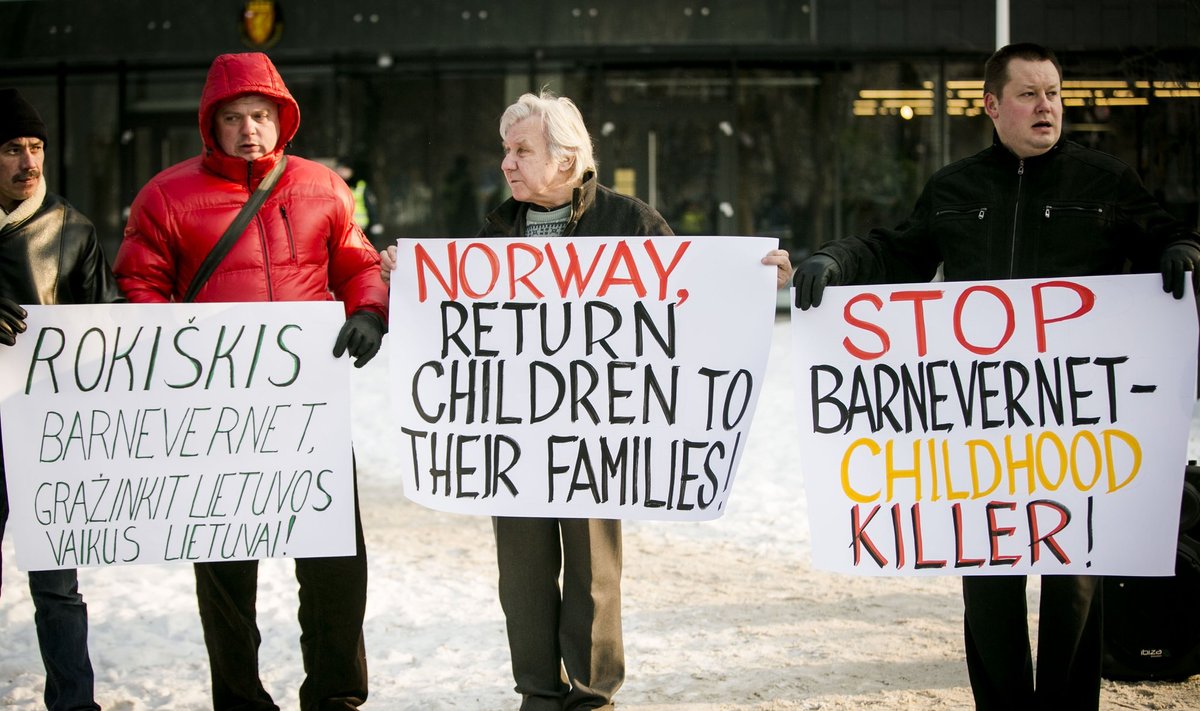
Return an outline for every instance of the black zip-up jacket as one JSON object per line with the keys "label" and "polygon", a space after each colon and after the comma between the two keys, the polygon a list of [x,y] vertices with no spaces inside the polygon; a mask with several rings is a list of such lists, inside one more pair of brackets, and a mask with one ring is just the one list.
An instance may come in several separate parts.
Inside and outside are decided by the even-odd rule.
{"label": "black zip-up jacket", "polygon": [[[589,171],[585,175],[581,186],[573,189],[571,214],[563,236],[630,236],[673,235],[672,230],[660,214],[644,202],[615,192],[597,183],[594,172]],[[531,205],[510,198],[489,214],[478,237],[509,237],[524,236],[526,215]]]}
{"label": "black zip-up jacket", "polygon": [[996,139],[991,147],[942,169],[929,179],[910,217],[896,229],[875,229],[864,237],[852,237],[828,243],[818,252],[836,259],[841,269],[840,284],[929,282],[942,262],[946,281],[1085,276],[1158,271],[1160,255],[1166,246],[1182,240],[1200,244],[1200,237],[1160,207],[1131,168],[1113,156],[1064,140],[1042,155],[1020,160]]}
{"label": "black zip-up jacket", "polygon": [[47,192],[40,208],[27,219],[0,229],[0,294],[21,304],[38,305],[106,303],[122,300],[111,271],[100,246],[93,224],[65,200]]}

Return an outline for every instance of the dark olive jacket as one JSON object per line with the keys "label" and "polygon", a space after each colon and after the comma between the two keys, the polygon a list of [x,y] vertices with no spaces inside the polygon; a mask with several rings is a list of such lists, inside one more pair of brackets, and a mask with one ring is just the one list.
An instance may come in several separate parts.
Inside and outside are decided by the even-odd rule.
{"label": "dark olive jacket", "polygon": [[[672,230],[662,216],[654,209],[638,199],[622,195],[597,183],[594,172],[589,171],[585,175],[581,186],[574,189],[572,197],[572,212],[563,236],[614,236],[673,235]],[[479,236],[484,237],[509,237],[524,236],[526,215],[530,205],[510,198],[488,215]]]}
{"label": "dark olive jacket", "polygon": [[60,197],[47,192],[41,207],[26,220],[0,229],[0,294],[22,304],[33,305],[105,303],[122,300],[91,221]]}
{"label": "dark olive jacket", "polygon": [[1113,156],[1064,140],[1040,156],[1020,159],[996,140],[990,148],[941,169],[928,181],[910,217],[896,229],[875,229],[864,237],[852,237],[828,243],[818,251],[838,261],[844,284],[890,283],[930,281],[941,262],[947,281],[1084,276],[1158,271],[1158,260],[1165,246],[1183,240],[1200,243],[1197,235],[1165,211],[1151,196],[1132,169]]}

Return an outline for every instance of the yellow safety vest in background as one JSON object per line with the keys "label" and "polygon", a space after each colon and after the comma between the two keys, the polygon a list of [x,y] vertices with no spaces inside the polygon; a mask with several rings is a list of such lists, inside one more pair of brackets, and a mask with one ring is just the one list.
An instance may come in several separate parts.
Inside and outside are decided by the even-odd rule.
{"label": "yellow safety vest in background", "polygon": [[355,202],[354,220],[361,229],[365,230],[369,227],[370,219],[367,207],[366,196],[367,184],[365,180],[357,180],[354,186],[353,191]]}

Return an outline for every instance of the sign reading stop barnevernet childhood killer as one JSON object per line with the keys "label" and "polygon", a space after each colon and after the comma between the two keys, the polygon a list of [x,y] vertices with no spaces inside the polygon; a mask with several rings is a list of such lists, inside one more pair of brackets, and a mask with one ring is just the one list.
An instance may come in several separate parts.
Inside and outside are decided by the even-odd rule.
{"label": "sign reading stop barnevernet childhood killer", "polygon": [[815,563],[825,569],[872,575],[1061,573],[1112,575],[1173,575],[1182,484],[1195,390],[1197,329],[1194,299],[1176,300],[1162,291],[1159,275],[827,288],[820,308],[792,312],[799,416],[804,456],[799,463],[806,483]]}
{"label": "sign reading stop barnevernet childhood killer", "polygon": [[0,348],[0,418],[13,534],[19,568],[32,570],[119,564],[348,555],[355,549],[347,362],[332,358],[332,345],[345,316],[339,302],[26,307],[28,328],[12,348]]}
{"label": "sign reading stop barnevernet childhood killer", "polygon": [[762,383],[775,309],[775,268],[759,263],[776,241],[762,238],[676,237],[607,237],[528,240],[400,240],[391,293],[391,377],[398,414],[396,438],[406,496],[433,509],[488,515],[662,519],[711,519],[720,516],[729,495]]}

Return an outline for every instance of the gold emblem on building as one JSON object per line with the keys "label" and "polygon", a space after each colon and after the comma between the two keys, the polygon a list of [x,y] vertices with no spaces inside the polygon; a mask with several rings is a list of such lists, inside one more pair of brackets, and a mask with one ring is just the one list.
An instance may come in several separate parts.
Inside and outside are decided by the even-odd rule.
{"label": "gold emblem on building", "polygon": [[283,29],[283,23],[282,12],[275,0],[247,0],[244,5],[242,13],[241,32],[243,42],[248,46],[255,49],[265,49],[271,47],[280,39]]}

